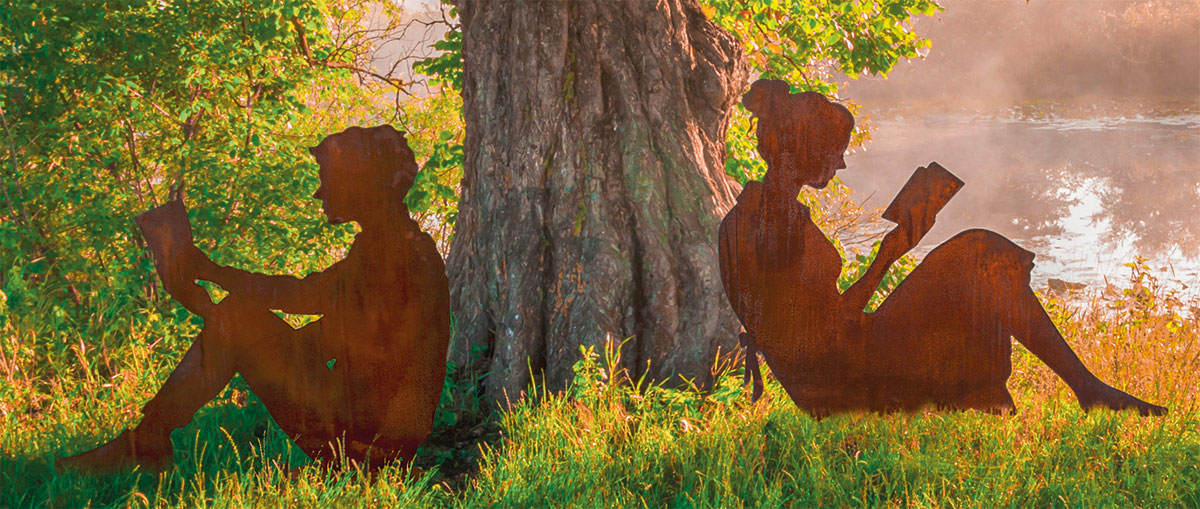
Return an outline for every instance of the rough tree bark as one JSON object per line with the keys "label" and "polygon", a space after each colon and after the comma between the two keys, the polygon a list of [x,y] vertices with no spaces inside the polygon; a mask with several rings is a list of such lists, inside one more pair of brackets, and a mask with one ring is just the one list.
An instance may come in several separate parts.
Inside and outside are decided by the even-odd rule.
{"label": "rough tree bark", "polygon": [[570,381],[579,346],[631,339],[622,349],[623,363],[636,376],[645,373],[657,381],[679,376],[707,385],[715,355],[735,349],[738,324],[724,295],[718,268],[715,238],[720,219],[733,204],[739,186],[724,175],[724,139],[729,114],[746,83],[747,71],[739,42],[709,21],[693,0],[518,1],[458,0],[464,58],[465,170],[460,214],[448,262],[456,329],[450,356],[457,364],[491,372],[484,384],[490,399],[518,398],[533,374],[554,390]]}

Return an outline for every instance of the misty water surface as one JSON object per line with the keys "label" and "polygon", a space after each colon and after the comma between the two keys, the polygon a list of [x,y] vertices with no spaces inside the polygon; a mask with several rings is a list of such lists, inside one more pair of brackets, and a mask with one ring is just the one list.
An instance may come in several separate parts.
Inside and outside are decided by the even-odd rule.
{"label": "misty water surface", "polygon": [[1106,276],[1116,281],[1129,272],[1121,266],[1141,254],[1151,259],[1155,268],[1167,267],[1180,282],[1200,288],[1200,124],[1200,112],[1163,110],[1150,117],[1109,116],[1022,118],[1017,108],[1011,114],[985,115],[965,112],[895,115],[878,121],[869,147],[847,158],[849,168],[839,175],[861,198],[883,207],[906,181],[912,170],[935,160],[964,180],[967,184],[939,215],[937,224],[922,244],[926,250],[965,228],[980,227],[995,230],[1038,253],[1035,284],[1041,285],[1050,277],[1096,284]]}
{"label": "misty water surface", "polygon": [[1200,2],[1190,0],[1036,0],[1029,1],[943,0],[946,12],[917,23],[916,29],[934,44],[926,59],[899,65],[888,79],[869,79],[846,83],[842,95],[863,105],[858,116],[874,127],[871,143],[847,158],[849,168],[840,174],[859,199],[884,207],[915,168],[936,160],[964,180],[967,184],[939,215],[937,225],[921,245],[925,251],[965,228],[980,227],[998,231],[1038,254],[1033,285],[1042,288],[1051,277],[1101,286],[1105,282],[1124,283],[1130,271],[1122,265],[1140,255],[1200,297]]}

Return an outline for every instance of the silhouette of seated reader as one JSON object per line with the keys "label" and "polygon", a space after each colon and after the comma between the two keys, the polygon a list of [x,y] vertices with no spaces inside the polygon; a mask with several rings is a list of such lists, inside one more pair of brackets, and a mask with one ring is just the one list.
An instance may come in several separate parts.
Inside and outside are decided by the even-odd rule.
{"label": "silhouette of seated reader", "polygon": [[898,225],[884,236],[874,260],[861,278],[842,293],[837,284],[843,260],[831,242],[813,222],[809,209],[796,199],[804,186],[821,189],[841,170],[855,120],[848,110],[815,92],[793,94],[783,81],[760,80],[744,96],[743,103],[757,118],[758,151],[768,166],[762,182],[749,181],[719,227],[719,260],[724,289],[745,330],[741,340],[747,351],[747,377],[753,381],[755,399],[762,393],[761,375],[757,371],[757,354],[761,353],[793,401],[814,416],[853,410],[913,410],[926,405],[997,412],[1016,410],[1005,384],[1012,371],[1010,342],[1013,337],[1056,372],[1074,392],[1083,408],[1134,409],[1144,415],[1166,413],[1165,408],[1147,403],[1105,383],[1092,374],[1064,340],[1029,285],[1034,255],[993,231],[971,230],[959,234],[932,250],[872,313],[863,311],[892,263],[912,249],[931,228],[938,212],[964,184],[935,162],[916,171],[882,216]]}
{"label": "silhouette of seated reader", "polygon": [[[315,194],[331,224],[355,221],[362,227],[344,258],[323,271],[298,279],[291,276],[265,275],[217,265],[195,246],[183,201],[174,200],[137,218],[153,255],[158,276],[174,299],[204,319],[204,328],[156,395],[143,407],[141,423],[94,450],[59,460],[59,465],[97,471],[116,470],[138,464],[155,471],[169,465],[174,457],[169,432],[188,423],[196,410],[217,395],[236,372],[241,374],[284,432],[312,458],[333,458],[341,454],[372,469],[393,459],[411,460],[419,444],[429,435],[443,385],[449,330],[449,297],[444,265],[432,239],[410,216],[403,200],[417,173],[417,164],[403,134],[386,125],[372,128],[351,128],[328,137],[310,150],[320,167],[320,185]],[[288,313],[322,315],[319,319],[296,330],[275,315],[273,308]],[[216,305],[195,280],[213,281],[230,293]]]}

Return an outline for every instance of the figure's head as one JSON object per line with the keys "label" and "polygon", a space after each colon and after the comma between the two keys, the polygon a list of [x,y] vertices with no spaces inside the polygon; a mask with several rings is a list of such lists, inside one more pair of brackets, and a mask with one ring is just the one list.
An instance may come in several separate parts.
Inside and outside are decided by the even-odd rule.
{"label": "figure's head", "polygon": [[854,117],[844,106],[832,102],[819,93],[811,92],[792,94],[786,82],[775,80],[758,80],[743,97],[743,105],[758,118],[757,129],[758,151],[768,165],[768,178],[798,193],[803,184],[818,188],[825,187],[838,170],[845,168],[844,154],[848,146],[854,125]]}
{"label": "figure's head", "polygon": [[337,224],[349,221],[361,221],[374,217],[381,217],[397,207],[402,207],[404,198],[414,181],[418,169],[414,155],[408,145],[404,134],[387,125],[369,128],[351,127],[342,132],[328,136],[309,150],[320,165],[320,185],[313,197],[322,201],[322,206],[331,223]]}

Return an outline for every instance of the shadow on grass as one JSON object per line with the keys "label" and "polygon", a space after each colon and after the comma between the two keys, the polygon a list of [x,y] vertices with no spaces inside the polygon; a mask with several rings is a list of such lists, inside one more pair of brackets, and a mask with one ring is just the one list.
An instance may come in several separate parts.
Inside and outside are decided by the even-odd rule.
{"label": "shadow on grass", "polygon": [[132,470],[113,475],[97,475],[71,470],[56,472],[53,466],[55,459],[88,450],[116,436],[121,430],[97,430],[95,435],[58,436],[49,438],[56,445],[25,454],[5,454],[0,460],[0,507],[49,507],[124,506],[152,500],[157,504],[188,505],[187,500],[197,492],[211,491],[218,482],[231,476],[245,477],[265,474],[284,476],[291,469],[312,462],[280,429],[257,398],[235,382],[222,395],[198,411],[187,426],[171,433],[175,450],[174,465],[160,476]]}
{"label": "shadow on grass", "polygon": [[[241,497],[272,496],[296,487],[303,493],[315,491],[319,497],[340,493],[351,478],[358,478],[356,489],[367,489],[374,482],[357,477],[362,473],[347,464],[335,469],[305,469],[314,463],[277,425],[264,406],[240,377],[236,377],[223,393],[196,413],[188,426],[174,431],[171,436],[175,451],[173,466],[160,475],[131,470],[113,475],[97,475],[71,470],[55,472],[54,460],[91,449],[116,436],[123,429],[137,424],[135,420],[113,428],[105,426],[74,433],[65,431],[36,438],[38,445],[16,449],[20,452],[0,456],[0,507],[68,507],[241,505],[249,503]],[[409,477],[406,469],[390,469],[380,481],[401,492],[445,481],[448,487],[462,488],[477,469],[480,442],[497,440],[498,430],[495,421],[458,422],[438,428],[413,461],[417,477]],[[425,487],[414,491],[430,493]]]}

